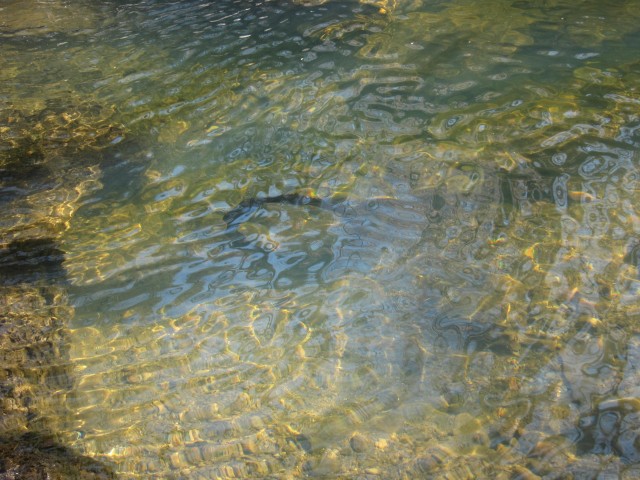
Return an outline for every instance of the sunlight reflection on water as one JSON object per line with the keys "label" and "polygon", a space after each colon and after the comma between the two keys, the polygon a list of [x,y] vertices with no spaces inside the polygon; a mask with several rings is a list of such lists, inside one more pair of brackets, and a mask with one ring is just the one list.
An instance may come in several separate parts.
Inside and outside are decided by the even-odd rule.
{"label": "sunlight reflection on water", "polygon": [[[248,478],[338,477],[343,478],[481,478],[613,471],[631,478],[638,473],[637,358],[639,80],[637,68],[638,12],[627,2],[615,6],[589,2],[578,10],[560,1],[540,8],[500,1],[406,2],[386,5],[349,2],[230,2],[106,3],[86,32],[50,32],[33,58],[69,51],[63,62],[79,72],[69,81],[114,107],[133,138],[103,168],[100,187],[86,191],[63,239],[74,314],[69,335],[75,387],[62,395],[67,412],[55,414],[61,437],[85,453],[112,463],[124,478]],[[228,229],[222,215],[245,199],[270,197],[305,189],[332,201],[329,208],[281,203],[264,204],[236,228]],[[11,63],[25,37],[44,33],[18,20],[4,29]]]}

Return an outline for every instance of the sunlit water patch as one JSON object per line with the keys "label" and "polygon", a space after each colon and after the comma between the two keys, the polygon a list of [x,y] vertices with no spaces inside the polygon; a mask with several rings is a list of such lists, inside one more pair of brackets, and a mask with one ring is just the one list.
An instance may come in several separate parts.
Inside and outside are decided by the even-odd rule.
{"label": "sunlit water patch", "polygon": [[[507,478],[550,475],[638,474],[638,250],[638,150],[640,146],[638,12],[629,5],[551,3],[538,7],[499,1],[481,5],[476,2],[191,2],[106,3],[76,30],[37,27],[30,19],[5,24],[2,31],[15,63],[22,44],[35,35],[41,48],[28,55],[65,58],[50,65],[72,85],[114,108],[132,138],[104,163],[98,187],[84,193],[62,242],[74,313],[69,332],[74,388],[60,394],[67,411],[50,413],[65,442],[114,466],[123,478],[291,478],[307,476],[353,478]],[[293,193],[325,199],[325,204],[260,203],[231,226],[224,215],[243,201]],[[4,70],[17,86],[23,74]]]}

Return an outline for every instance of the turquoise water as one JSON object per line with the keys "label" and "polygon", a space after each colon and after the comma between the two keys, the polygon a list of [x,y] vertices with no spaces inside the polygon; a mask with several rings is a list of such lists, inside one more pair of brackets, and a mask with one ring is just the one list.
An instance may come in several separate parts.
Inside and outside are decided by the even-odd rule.
{"label": "turquoise water", "polygon": [[[7,49],[5,75],[13,90],[4,99],[26,109],[70,95],[102,105],[126,133],[115,135],[98,168],[81,181],[61,239],[72,309],[68,339],[74,389],[56,394],[62,407],[47,413],[64,443],[113,466],[123,478],[527,478],[528,474],[549,478],[595,478],[600,473],[632,478],[640,473],[638,278],[640,107],[640,11],[634,2],[399,1],[390,3],[264,1],[176,2],[52,2],[34,7],[31,17],[8,3],[2,37]],[[222,216],[245,199],[272,197],[295,192],[327,199],[328,207],[265,202],[238,224],[229,227]],[[47,8],[52,25],[44,27],[38,8]]]}

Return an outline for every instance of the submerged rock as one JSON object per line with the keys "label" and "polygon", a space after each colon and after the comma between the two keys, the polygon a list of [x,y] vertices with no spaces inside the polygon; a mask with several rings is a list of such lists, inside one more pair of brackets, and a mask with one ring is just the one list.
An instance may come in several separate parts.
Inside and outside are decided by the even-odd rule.
{"label": "submerged rock", "polygon": [[26,434],[16,438],[0,438],[0,478],[7,479],[35,480],[46,479],[56,480],[77,479],[109,479],[116,478],[114,472],[108,467],[87,457],[81,456],[64,447],[59,445],[51,438],[32,434]]}
{"label": "submerged rock", "polygon": [[[52,411],[64,411],[66,396],[73,384],[67,350],[66,323],[72,312],[66,296],[65,253],[59,245],[61,234],[67,229],[84,193],[100,186],[102,150],[122,140],[125,128],[111,120],[115,110],[101,106],[70,92],[67,99],[44,99],[40,102],[23,104],[19,95],[5,97],[0,103],[0,205],[4,208],[0,218],[0,366],[0,479],[22,479],[113,478],[113,471],[99,463],[80,456],[52,440],[60,428],[47,414]],[[65,27],[83,28],[83,13],[60,2],[11,2],[1,5],[0,36],[10,30],[17,34],[37,33]],[[24,15],[5,15],[10,9],[19,9]]]}
{"label": "submerged rock", "polygon": [[18,240],[10,243],[6,248],[0,248],[0,282],[5,284],[28,283],[34,283],[39,280],[56,281],[63,278],[65,274],[63,266],[64,258],[64,252],[59,249],[55,241],[50,238]]}
{"label": "submerged rock", "polygon": [[232,228],[250,219],[254,212],[268,204],[286,204],[304,206],[311,206],[326,209],[331,209],[335,203],[329,199],[323,199],[308,192],[294,192],[286,194],[261,198],[251,198],[244,200],[235,207],[224,214],[223,219],[227,225],[227,229]]}
{"label": "submerged rock", "polygon": [[58,428],[47,419],[47,411],[63,410],[65,394],[73,387],[66,348],[66,320],[71,314],[63,285],[65,274],[63,266],[64,254],[50,238],[13,241],[0,252],[0,372],[0,479],[67,479],[72,478],[95,479],[114,478],[114,473],[104,465],[76,454],[52,440],[52,434]]}
{"label": "submerged rock", "polygon": [[353,451],[357,453],[365,453],[373,449],[373,441],[368,437],[360,433],[355,433],[349,440],[350,445]]}

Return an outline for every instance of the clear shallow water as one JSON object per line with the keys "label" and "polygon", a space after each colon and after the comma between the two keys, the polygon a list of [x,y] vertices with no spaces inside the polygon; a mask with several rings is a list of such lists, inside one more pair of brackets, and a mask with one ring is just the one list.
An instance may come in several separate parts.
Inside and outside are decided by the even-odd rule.
{"label": "clear shallow water", "polygon": [[[19,22],[19,12],[2,30],[9,64],[19,68],[26,56],[38,65],[30,74],[4,69],[26,103],[45,85],[51,96],[63,97],[69,89],[112,108],[132,140],[111,151],[98,180],[86,187],[62,239],[74,315],[69,324],[69,348],[75,387],[56,400],[66,408],[49,414],[65,443],[113,465],[124,478],[293,478],[311,476],[326,478],[511,478],[529,471],[541,476],[595,478],[599,472],[638,475],[638,276],[639,22],[633,3],[547,2],[541,8],[513,2],[401,2],[384,6],[342,2],[303,6],[285,2],[190,2],[70,4],[88,23],[63,29],[65,15],[48,30],[39,19]],[[222,215],[245,198],[272,196],[299,190],[335,200],[332,209],[269,203],[236,229],[228,229]]]}

